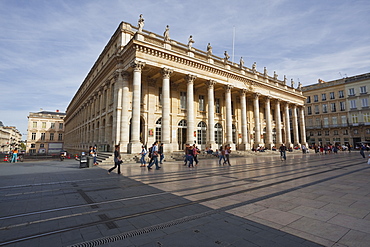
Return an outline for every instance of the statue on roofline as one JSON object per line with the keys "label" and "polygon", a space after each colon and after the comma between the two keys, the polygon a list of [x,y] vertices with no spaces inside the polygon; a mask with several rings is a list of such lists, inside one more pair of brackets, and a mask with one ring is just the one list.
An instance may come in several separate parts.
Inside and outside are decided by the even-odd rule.
{"label": "statue on roofline", "polygon": [[192,46],[195,41],[193,39],[191,34],[188,40],[188,49],[191,50]]}
{"label": "statue on roofline", "polygon": [[164,33],[164,41],[166,42],[170,41],[169,30],[169,25],[167,25]]}
{"label": "statue on roofline", "polygon": [[207,55],[210,56],[212,55],[212,45],[211,47],[210,43],[208,43],[207,48]]}
{"label": "statue on roofline", "polygon": [[227,51],[225,51],[224,54],[225,58],[224,56],[224,61],[226,64],[229,59],[231,57],[229,56]]}
{"label": "statue on roofline", "polygon": [[145,23],[144,22],[143,16],[144,15],[140,14],[138,22],[138,32],[142,32],[143,28]]}
{"label": "statue on roofline", "polygon": [[239,65],[240,69],[243,69],[244,65],[244,61],[242,56],[240,59],[240,64]]}

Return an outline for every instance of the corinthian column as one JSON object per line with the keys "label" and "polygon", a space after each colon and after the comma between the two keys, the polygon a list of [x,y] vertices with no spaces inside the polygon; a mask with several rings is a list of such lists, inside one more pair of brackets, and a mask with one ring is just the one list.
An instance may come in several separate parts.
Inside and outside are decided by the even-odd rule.
{"label": "corinthian column", "polygon": [[271,149],[273,145],[272,138],[272,134],[271,121],[272,123],[271,116],[270,101],[270,97],[266,97],[265,105],[266,123],[266,143],[267,148]]}
{"label": "corinthian column", "polygon": [[121,74],[122,69],[121,71],[120,69],[115,72],[114,77],[115,81],[114,88],[114,96],[113,121],[113,130],[115,131],[114,136],[114,144],[116,145],[120,143],[121,123],[122,103],[122,92],[123,82]]}
{"label": "corinthian column", "polygon": [[261,141],[261,137],[260,120],[259,102],[259,95],[257,92],[254,96],[254,111],[255,129],[255,136],[254,145],[256,145],[258,146],[262,144]]}
{"label": "corinthian column", "polygon": [[190,75],[190,74],[186,76],[187,86],[187,143],[192,145],[193,143],[194,145],[194,90],[193,88],[196,77],[195,75]]}
{"label": "corinthian column", "polygon": [[162,127],[162,143],[167,144],[168,145],[164,145],[164,151],[167,152],[172,151],[172,149],[169,144],[170,144],[170,132],[171,134],[170,118],[170,76],[173,72],[173,70],[168,68],[162,68],[161,73],[163,77],[162,86]]}
{"label": "corinthian column", "polygon": [[226,144],[230,146],[231,146],[232,149],[235,149],[235,146],[232,139],[232,112],[231,93],[231,89],[234,87],[231,85],[226,85],[225,88],[225,97],[226,103],[225,101],[226,109]]}
{"label": "corinthian column", "polygon": [[246,96],[246,90],[242,90],[240,94],[241,112],[241,118],[242,124],[241,122],[242,132],[242,144],[240,148],[243,150],[246,150],[250,148],[249,146],[248,139],[247,120],[247,115]]}
{"label": "corinthian column", "polygon": [[296,145],[300,146],[299,139],[298,124],[297,113],[297,109],[296,105],[293,105],[292,114],[293,133],[294,139],[294,145]]}
{"label": "corinthian column", "polygon": [[145,65],[145,63],[136,60],[130,65],[134,68],[133,75],[133,85],[132,89],[133,93],[132,102],[132,109],[131,130],[131,134],[130,147],[129,152],[132,153],[139,153],[141,149],[140,138],[140,121],[141,99],[141,77],[142,69]]}
{"label": "corinthian column", "polygon": [[305,115],[304,106],[303,106],[301,107],[300,108],[300,124],[301,140],[301,144],[306,146],[307,147],[306,137],[305,120]]}
{"label": "corinthian column", "polygon": [[214,127],[214,114],[215,110],[214,103],[214,89],[215,81],[213,80],[209,80],[205,83],[207,84],[208,92],[208,126],[207,131],[208,129],[207,142],[207,146],[214,150],[216,150],[217,147],[215,142]]}
{"label": "corinthian column", "polygon": [[275,120],[276,124],[275,128],[276,130],[276,147],[278,147],[284,142],[282,142],[281,119],[280,101],[279,98],[277,101],[276,99],[275,114]]}
{"label": "corinthian column", "polygon": [[285,106],[285,133],[286,131],[285,136],[285,143],[287,147],[290,147],[291,145],[291,139],[290,126],[289,109],[289,103],[286,103]]}
{"label": "corinthian column", "polygon": [[121,73],[123,81],[122,103],[121,129],[120,146],[121,153],[122,152],[128,152],[128,146],[130,139],[129,132],[130,134],[129,127],[130,129],[129,118],[130,118],[129,113],[129,106],[130,102],[129,95],[129,74],[126,70]]}

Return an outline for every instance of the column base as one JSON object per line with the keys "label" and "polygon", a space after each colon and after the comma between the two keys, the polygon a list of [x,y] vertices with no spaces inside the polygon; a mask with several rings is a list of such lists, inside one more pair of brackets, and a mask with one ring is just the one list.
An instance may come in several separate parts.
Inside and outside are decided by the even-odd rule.
{"label": "column base", "polygon": [[131,154],[135,154],[135,153],[139,154],[141,151],[142,144],[139,142],[137,143],[129,143],[127,147],[127,153]]}
{"label": "column base", "polygon": [[249,143],[245,143],[244,145],[243,143],[239,145],[239,150],[244,151],[250,150],[251,148]]}

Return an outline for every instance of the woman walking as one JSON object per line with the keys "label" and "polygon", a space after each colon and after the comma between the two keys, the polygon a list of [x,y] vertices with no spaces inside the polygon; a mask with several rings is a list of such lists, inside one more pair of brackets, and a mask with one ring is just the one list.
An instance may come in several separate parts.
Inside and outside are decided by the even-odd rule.
{"label": "woman walking", "polygon": [[120,147],[121,146],[117,145],[115,147],[114,156],[114,160],[115,164],[114,167],[113,167],[108,170],[108,174],[110,174],[111,171],[118,167],[117,173],[120,174],[121,174],[120,167],[121,162],[122,164],[121,156],[119,151]]}

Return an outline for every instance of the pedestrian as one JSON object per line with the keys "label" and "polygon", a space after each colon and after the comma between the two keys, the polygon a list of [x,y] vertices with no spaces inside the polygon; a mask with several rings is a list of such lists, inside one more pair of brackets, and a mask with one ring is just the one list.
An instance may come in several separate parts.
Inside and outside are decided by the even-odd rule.
{"label": "pedestrian", "polygon": [[231,148],[229,145],[225,145],[225,160],[224,164],[226,164],[226,163],[230,166],[231,166],[230,162],[230,158]]}
{"label": "pedestrian", "polygon": [[160,157],[160,159],[159,163],[162,164],[163,164],[164,154],[163,147],[163,143],[161,143],[159,147],[158,153]]}
{"label": "pedestrian", "polygon": [[117,173],[121,175],[120,166],[123,162],[121,159],[120,150],[120,146],[118,145],[115,146],[114,157],[114,163],[115,161],[114,167],[113,167],[108,170],[108,174],[110,174],[112,170],[113,170],[118,167]]}
{"label": "pedestrian", "polygon": [[158,142],[155,142],[152,147],[152,151],[151,153],[152,159],[147,167],[149,171],[151,169],[152,169],[151,167],[154,163],[156,166],[156,170],[159,170],[160,168],[158,164]]}
{"label": "pedestrian", "polygon": [[366,148],[364,144],[361,144],[360,147],[360,153],[363,158],[365,158],[364,150],[366,150]]}
{"label": "pedestrian", "polygon": [[221,160],[223,160],[223,164],[225,164],[225,160],[226,162],[225,157],[225,151],[222,146],[220,146],[219,153],[219,165],[221,165]]}
{"label": "pedestrian", "polygon": [[11,162],[17,163],[15,162],[17,162],[18,154],[18,150],[16,147],[13,151]]}
{"label": "pedestrian", "polygon": [[185,145],[184,154],[184,166],[187,166],[188,159],[187,158],[188,150],[190,145],[188,144]]}
{"label": "pedestrian", "polygon": [[193,145],[192,147],[190,144],[187,150],[188,151],[187,156],[188,167],[191,168],[189,167],[194,167],[193,163],[194,161]]}
{"label": "pedestrian", "polygon": [[96,148],[92,146],[90,146],[89,149],[89,155],[92,159],[93,158],[94,165],[97,165],[96,158]]}
{"label": "pedestrian", "polygon": [[93,154],[94,165],[98,165],[97,160],[97,148],[96,143],[93,148],[93,152],[94,156]]}
{"label": "pedestrian", "polygon": [[193,146],[193,156],[195,163],[196,167],[198,165],[199,161],[197,156],[200,151],[199,150],[195,144]]}
{"label": "pedestrian", "polygon": [[145,156],[146,158],[147,151],[144,145],[142,145],[142,149],[140,154],[141,156],[140,163],[141,163],[140,167],[145,167],[146,165]]}
{"label": "pedestrian", "polygon": [[281,157],[281,160],[286,160],[286,152],[287,148],[286,148],[285,144],[281,144],[280,148],[279,149]]}

